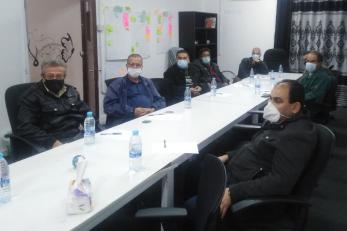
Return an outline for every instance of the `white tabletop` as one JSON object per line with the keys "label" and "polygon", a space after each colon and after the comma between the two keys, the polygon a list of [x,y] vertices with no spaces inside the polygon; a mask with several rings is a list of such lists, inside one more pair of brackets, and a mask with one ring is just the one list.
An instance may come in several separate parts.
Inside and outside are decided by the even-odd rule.
{"label": "white tabletop", "polygon": [[[121,132],[122,135],[96,135],[96,144],[88,146],[83,145],[83,140],[79,140],[42,153],[10,165],[10,170],[12,193],[12,202],[0,206],[0,218],[1,230],[57,230],[88,229],[121,207],[135,196],[134,190],[145,186],[160,169],[180,158],[185,153],[194,152],[194,146],[198,145],[200,149],[206,146],[243,118],[247,112],[255,108],[267,99],[254,94],[254,90],[245,84],[249,80],[244,80],[238,83],[219,89],[220,97],[210,98],[209,93],[192,99],[192,109],[184,109],[184,103],[179,103],[148,115],[128,122],[107,130],[102,133]],[[93,211],[87,214],[77,215],[66,215],[65,204],[69,182],[73,179],[75,174],[71,163],[72,157],[78,154],[82,154],[88,159],[88,165],[85,176],[91,180],[94,201]],[[131,132],[134,128],[139,129],[143,142],[143,170],[135,174],[128,172],[128,143]],[[285,78],[297,79],[299,74],[283,74]],[[161,145],[165,138],[168,149],[164,150]],[[142,122],[150,119],[149,123]]]}

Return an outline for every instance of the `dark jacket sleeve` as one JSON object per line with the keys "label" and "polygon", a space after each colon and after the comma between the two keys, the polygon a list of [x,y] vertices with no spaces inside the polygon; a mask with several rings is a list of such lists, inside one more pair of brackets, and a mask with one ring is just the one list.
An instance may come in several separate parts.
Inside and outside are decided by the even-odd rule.
{"label": "dark jacket sleeve", "polygon": [[174,66],[170,66],[164,73],[164,78],[166,82],[167,86],[167,93],[169,104],[172,104],[180,101],[182,97],[183,100],[183,95],[181,96],[180,94],[182,90],[184,91],[185,86],[181,86],[176,83],[176,75]]}
{"label": "dark jacket sleeve", "polygon": [[255,74],[263,74],[265,75],[269,73],[268,68],[265,62],[264,61],[260,61],[257,65],[256,69]]}
{"label": "dark jacket sleeve", "polygon": [[202,89],[202,93],[208,92],[209,90],[208,80],[208,76],[207,76],[202,73],[204,72],[199,70],[199,66],[193,63],[191,63],[190,66],[190,71],[191,77],[193,81],[194,85],[193,83],[194,88],[196,86],[200,86]]}
{"label": "dark jacket sleeve", "polygon": [[218,76],[222,79],[223,83],[228,83],[228,84],[230,83],[229,78],[228,80],[220,70],[219,66],[216,64],[213,65],[213,66]]}
{"label": "dark jacket sleeve", "polygon": [[149,86],[153,96],[153,107],[157,110],[161,109],[165,107],[166,107],[165,99],[160,95],[153,83],[152,80],[148,79],[147,79]]}
{"label": "dark jacket sleeve", "polygon": [[26,139],[30,142],[37,146],[43,148],[48,149],[52,148],[53,144],[57,139],[51,135],[46,132],[45,130],[40,127],[40,115],[41,109],[40,102],[38,97],[36,97],[35,92],[29,89],[29,91],[23,95],[22,99],[20,102],[18,114],[17,118],[18,120],[18,125],[16,129],[15,134]]}
{"label": "dark jacket sleeve", "polygon": [[244,58],[243,60],[242,58],[241,64],[240,62],[238,73],[238,77],[242,79],[248,77],[250,74],[250,67],[249,60],[248,58]]}
{"label": "dark jacket sleeve", "polygon": [[114,116],[133,116],[134,114],[134,108],[126,104],[123,93],[122,83],[122,79],[117,79],[111,83],[107,90],[106,95],[104,99],[104,111],[107,115]]}
{"label": "dark jacket sleeve", "polygon": [[314,127],[302,136],[299,132],[292,131],[294,132],[287,133],[282,137],[278,137],[278,141],[275,145],[276,150],[272,162],[272,170],[264,176],[259,178],[232,184],[229,187],[232,200],[234,202],[247,198],[261,197],[277,195],[286,195],[290,194],[295,184],[299,178],[302,172],[309,160],[311,156],[316,143],[316,131]]}

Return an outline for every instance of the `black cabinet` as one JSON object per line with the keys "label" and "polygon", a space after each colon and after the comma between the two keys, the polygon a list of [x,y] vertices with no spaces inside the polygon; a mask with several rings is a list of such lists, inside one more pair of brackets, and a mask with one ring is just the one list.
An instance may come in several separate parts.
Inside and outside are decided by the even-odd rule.
{"label": "black cabinet", "polygon": [[217,25],[217,14],[213,13],[197,12],[179,12],[179,47],[186,49],[189,53],[192,61],[199,57],[199,52],[201,48],[208,47],[211,51],[211,57],[212,61],[217,63],[217,55],[218,39],[217,34],[218,30]]}

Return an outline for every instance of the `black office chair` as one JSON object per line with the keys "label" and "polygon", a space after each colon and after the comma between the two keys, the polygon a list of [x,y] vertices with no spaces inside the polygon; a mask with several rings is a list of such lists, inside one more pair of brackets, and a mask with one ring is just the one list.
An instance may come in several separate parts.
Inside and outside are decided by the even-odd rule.
{"label": "black office chair", "polygon": [[[196,199],[196,203],[193,209],[194,214],[188,213],[186,208],[160,208],[140,209],[135,215],[136,218],[147,221],[148,220],[163,222],[165,230],[170,230],[170,228],[173,223],[177,225],[177,221],[183,220],[187,221],[188,219],[192,223],[184,223],[180,229],[189,230],[202,231],[215,230],[216,225],[219,215],[219,206],[226,187],[226,172],[223,163],[215,156],[206,154],[204,157],[199,182],[198,191]],[[178,230],[177,228],[172,230]]]}
{"label": "black office chair", "polygon": [[[240,201],[232,205],[231,209],[233,221],[242,227],[242,230],[277,230],[288,230],[303,231],[305,228],[309,206],[311,205],[309,201],[312,193],[317,184],[321,174],[324,170],[331,154],[333,152],[335,140],[335,136],[332,131],[323,125],[318,124],[316,125],[318,136],[317,145],[313,154],[298,182],[296,184],[290,196],[276,196],[264,198],[251,198]],[[262,214],[263,208],[267,211],[272,208],[275,213],[280,213],[275,208],[284,208],[280,206],[286,206],[286,208],[284,216],[278,217],[274,214],[266,218],[262,217],[263,220],[259,223],[259,218],[255,223],[251,214]],[[250,220],[244,219],[244,217],[251,218]],[[237,228],[230,230],[238,230]],[[254,224],[257,227],[253,227]]]}
{"label": "black office chair", "polygon": [[5,99],[7,110],[8,115],[12,131],[12,134],[10,134],[10,139],[12,154],[12,158],[10,158],[10,162],[18,161],[25,158],[37,153],[38,153],[44,150],[41,148],[36,146],[24,138],[17,135],[16,130],[18,123],[17,117],[19,108],[19,102],[23,93],[35,83],[23,83],[25,84],[20,84],[12,86],[7,89],[5,93]]}
{"label": "black office chair", "polygon": [[285,50],[277,48],[273,48],[275,49],[270,49],[265,52],[264,55],[264,62],[265,62],[267,66],[269,71],[274,70],[274,71],[278,71],[279,70],[279,66],[282,65],[283,66],[283,70],[284,72],[288,72],[289,70],[289,61],[288,56]]}

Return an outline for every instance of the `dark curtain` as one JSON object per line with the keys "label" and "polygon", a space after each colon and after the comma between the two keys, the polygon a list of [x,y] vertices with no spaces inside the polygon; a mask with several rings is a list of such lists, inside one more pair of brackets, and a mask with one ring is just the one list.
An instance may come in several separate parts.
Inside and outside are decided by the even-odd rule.
{"label": "dark curtain", "polygon": [[290,40],[290,33],[288,33],[291,29],[292,6],[292,1],[290,0],[277,0],[277,12],[276,17],[275,38],[275,43],[274,48],[277,48],[284,49],[287,53],[289,56]]}

